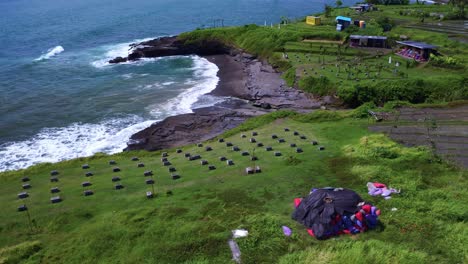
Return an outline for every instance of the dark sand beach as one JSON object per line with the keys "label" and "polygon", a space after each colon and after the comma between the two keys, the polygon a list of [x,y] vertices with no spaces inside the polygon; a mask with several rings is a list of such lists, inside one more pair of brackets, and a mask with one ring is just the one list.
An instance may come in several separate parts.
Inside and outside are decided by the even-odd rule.
{"label": "dark sand beach", "polygon": [[[210,94],[216,96],[226,97],[226,100],[213,106],[204,108],[194,109],[192,113],[169,117],[133,135],[128,144],[127,150],[136,150],[140,149],[151,150],[157,150],[195,143],[213,138],[232,128],[236,127],[248,118],[280,109],[289,109],[302,112],[320,108],[322,102],[309,96],[301,91],[287,86],[276,70],[267,63],[258,59],[251,55],[238,50],[233,49],[227,54],[204,55],[203,57],[218,66],[219,70],[217,74],[219,81],[215,89]],[[144,56],[144,52],[140,52],[139,57]]]}

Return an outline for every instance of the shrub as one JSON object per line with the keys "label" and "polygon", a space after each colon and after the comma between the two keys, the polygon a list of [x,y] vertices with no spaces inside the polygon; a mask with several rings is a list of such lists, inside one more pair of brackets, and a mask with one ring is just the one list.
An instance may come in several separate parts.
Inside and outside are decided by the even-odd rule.
{"label": "shrub", "polygon": [[366,103],[365,103],[360,106],[352,111],[352,116],[358,118],[364,118],[369,116],[369,111],[376,108],[376,104],[375,106],[374,102],[368,102]]}
{"label": "shrub", "polygon": [[344,30],[345,32],[350,34],[355,33],[359,31],[359,27],[353,24],[349,26]]}
{"label": "shrub", "polygon": [[310,93],[322,96],[325,95],[330,94],[334,91],[334,87],[333,85],[328,78],[323,76],[318,78],[317,78],[311,76],[303,78],[299,81],[299,87],[303,90]]}
{"label": "shrub", "polygon": [[42,244],[38,241],[27,241],[20,244],[9,247],[2,248],[0,251],[0,263],[19,263],[23,260],[27,259],[31,256],[35,254],[42,249]]}
{"label": "shrub", "polygon": [[296,79],[296,68],[292,67],[290,68],[282,74],[283,79],[285,80],[287,85],[291,87],[294,86]]}
{"label": "shrub", "polygon": [[430,57],[430,62],[429,60],[430,65],[437,67],[450,68],[455,69],[459,69],[464,68],[464,65],[458,60],[452,57],[446,56],[437,56],[433,54],[431,54]]}
{"label": "shrub", "polygon": [[338,87],[337,94],[346,104],[352,107],[356,107],[368,102],[372,102],[380,106],[390,101],[407,101],[414,104],[428,102],[428,103],[445,101],[464,100],[468,99],[467,77],[456,78],[452,77],[442,78],[439,77],[434,79],[430,78],[423,79],[398,80],[390,81],[384,80],[373,83],[365,83],[357,84],[351,87],[347,86]]}

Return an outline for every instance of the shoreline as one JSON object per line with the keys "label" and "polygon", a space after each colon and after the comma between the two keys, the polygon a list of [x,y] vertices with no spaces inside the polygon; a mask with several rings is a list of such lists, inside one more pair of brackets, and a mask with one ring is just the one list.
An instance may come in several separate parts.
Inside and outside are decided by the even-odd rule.
{"label": "shoreline", "polygon": [[[192,109],[193,113],[171,116],[136,133],[131,136],[124,151],[137,150],[142,149],[152,151],[192,144],[213,138],[228,130],[236,127],[249,118],[271,112],[280,109],[288,109],[303,112],[307,112],[321,107],[324,102],[310,97],[302,91],[287,86],[279,73],[271,65],[237,49],[222,47],[212,44],[217,48],[211,51],[204,50],[197,54],[196,50],[191,50],[193,54],[198,55],[217,65],[218,69],[217,75],[219,79],[216,88],[207,94],[227,98],[222,102],[210,107]],[[141,49],[137,48],[134,54],[130,54],[128,58],[115,58],[112,63],[116,63],[120,61],[135,60],[145,57],[152,57],[171,56],[175,53],[173,46],[176,41],[176,37],[158,39],[132,45],[136,47],[143,46]],[[188,52],[183,48],[178,47],[182,53]]]}

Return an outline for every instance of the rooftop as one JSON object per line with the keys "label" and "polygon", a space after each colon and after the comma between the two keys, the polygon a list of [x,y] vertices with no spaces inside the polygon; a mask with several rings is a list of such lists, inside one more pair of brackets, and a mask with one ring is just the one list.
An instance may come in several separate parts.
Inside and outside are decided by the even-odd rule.
{"label": "rooftop", "polygon": [[372,36],[356,35],[350,35],[350,38],[353,39],[373,39],[386,40],[387,38],[388,37],[382,36]]}
{"label": "rooftop", "polygon": [[436,49],[437,47],[438,46],[431,45],[423,42],[409,41],[395,41],[399,44],[400,44],[417,48],[422,49]]}
{"label": "rooftop", "polygon": [[351,22],[352,21],[351,18],[342,16],[337,16],[335,20],[342,20]]}

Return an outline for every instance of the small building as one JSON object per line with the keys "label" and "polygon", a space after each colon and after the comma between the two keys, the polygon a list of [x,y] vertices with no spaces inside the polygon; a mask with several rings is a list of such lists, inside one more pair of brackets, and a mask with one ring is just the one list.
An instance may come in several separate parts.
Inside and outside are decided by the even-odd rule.
{"label": "small building", "polygon": [[373,5],[371,4],[359,4],[358,6],[362,8],[362,11],[368,11],[372,10]]}
{"label": "small building", "polygon": [[355,11],[358,13],[362,12],[363,10],[364,9],[360,6],[352,6],[348,8]]}
{"label": "small building", "polygon": [[[336,20],[337,24],[337,30],[340,31],[345,29],[352,24],[352,19],[348,17],[341,16],[337,16],[335,20]],[[342,26],[339,26],[340,25]]]}
{"label": "small building", "polygon": [[373,10],[373,5],[371,4],[357,4],[357,5],[349,7],[350,9],[354,10],[359,13],[360,12],[365,12]]}
{"label": "small building", "polygon": [[321,18],[319,17],[311,16],[307,16],[306,19],[306,23],[310,25],[320,25],[321,23]]}
{"label": "small building", "polygon": [[435,53],[437,46],[436,46],[422,42],[410,41],[396,41],[396,43],[402,46],[401,50],[397,52],[397,54],[405,58],[413,59],[419,61],[426,61],[428,60],[431,53]]}
{"label": "small building", "polygon": [[351,35],[350,38],[350,46],[353,47],[359,47],[378,48],[388,48],[387,37],[381,36],[371,36],[355,35]]}

